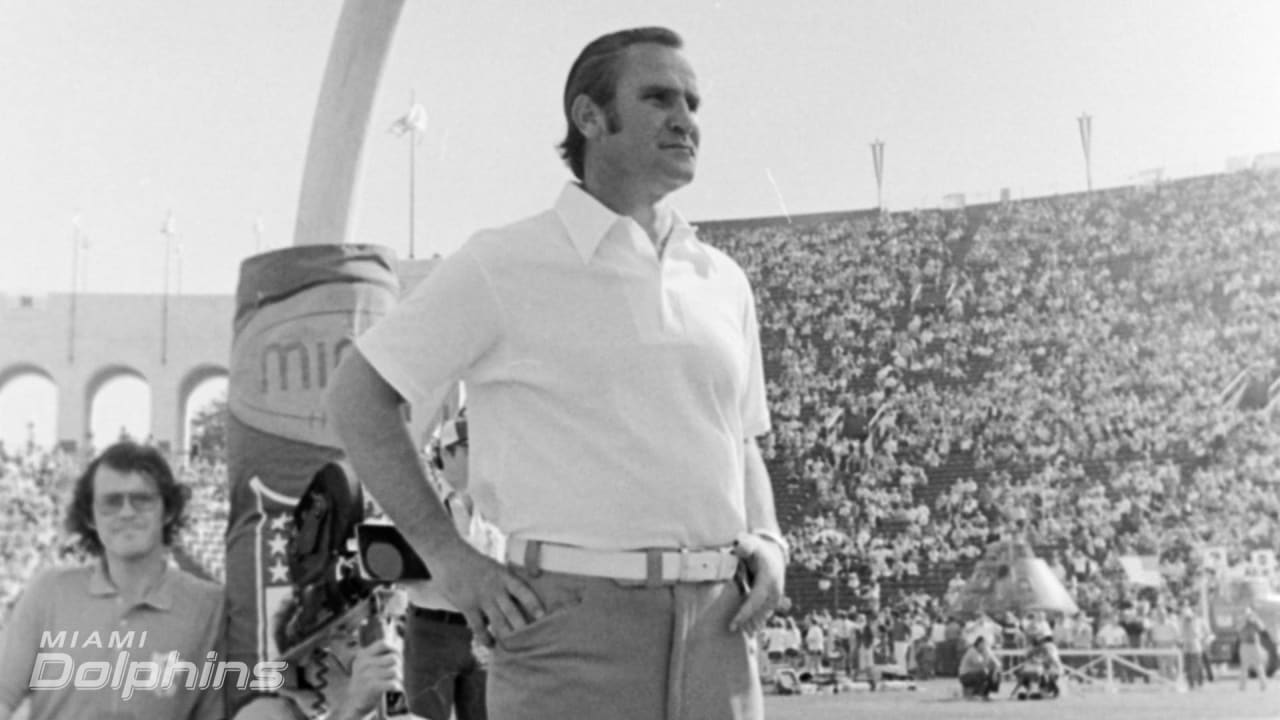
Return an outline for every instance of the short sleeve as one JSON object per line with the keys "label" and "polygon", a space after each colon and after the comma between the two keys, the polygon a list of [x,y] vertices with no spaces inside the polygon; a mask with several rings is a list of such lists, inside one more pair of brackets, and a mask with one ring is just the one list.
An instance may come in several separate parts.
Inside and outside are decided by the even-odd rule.
{"label": "short sleeve", "polygon": [[384,317],[356,339],[356,346],[377,372],[411,405],[437,408],[456,381],[464,379],[469,369],[495,347],[502,325],[500,305],[487,276],[476,258],[464,247],[434,269],[416,288]]}

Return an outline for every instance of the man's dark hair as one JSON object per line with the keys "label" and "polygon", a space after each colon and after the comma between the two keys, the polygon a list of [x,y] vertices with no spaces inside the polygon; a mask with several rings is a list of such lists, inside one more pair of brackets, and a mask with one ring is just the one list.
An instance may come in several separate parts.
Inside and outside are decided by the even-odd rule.
{"label": "man's dark hair", "polygon": [[568,128],[566,136],[558,147],[561,156],[579,181],[583,180],[584,168],[585,138],[573,122],[571,115],[572,104],[578,96],[584,94],[607,112],[611,130],[615,129],[616,117],[612,113],[612,104],[615,97],[621,57],[631,45],[653,43],[676,49],[683,48],[683,41],[677,33],[667,28],[653,26],[618,31],[598,38],[586,46],[572,65],[566,83],[563,99],[563,109]]}
{"label": "man's dark hair", "polygon": [[86,553],[95,557],[101,556],[104,548],[93,523],[94,477],[98,468],[103,465],[122,473],[137,472],[151,479],[162,497],[164,510],[163,542],[166,547],[171,545],[177,533],[186,523],[185,509],[191,489],[177,482],[167,461],[156,448],[129,441],[122,441],[109,447],[94,459],[77,479],[65,522],[65,529],[79,536],[77,544]]}

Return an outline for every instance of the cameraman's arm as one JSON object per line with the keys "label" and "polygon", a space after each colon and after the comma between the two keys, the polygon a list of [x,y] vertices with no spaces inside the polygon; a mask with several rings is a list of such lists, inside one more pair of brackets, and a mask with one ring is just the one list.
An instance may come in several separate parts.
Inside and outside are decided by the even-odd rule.
{"label": "cameraman's arm", "polygon": [[399,652],[384,640],[380,640],[360,649],[354,659],[351,678],[345,693],[329,716],[331,720],[362,720],[375,710],[387,692],[404,692],[402,661]]}

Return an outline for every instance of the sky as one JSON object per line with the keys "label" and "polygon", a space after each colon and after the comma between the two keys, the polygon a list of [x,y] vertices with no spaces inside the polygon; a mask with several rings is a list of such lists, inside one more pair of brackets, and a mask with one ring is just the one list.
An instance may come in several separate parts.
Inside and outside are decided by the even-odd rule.
{"label": "sky", "polygon": [[[407,0],[380,83],[361,171],[353,240],[409,251],[408,139],[387,131],[416,98],[430,119],[417,147],[417,256],[451,252],[477,229],[504,224],[547,208],[569,175],[553,149],[565,131],[559,99],[568,67],[585,42],[612,29],[648,24],[666,24],[682,34],[702,92],[699,178],[671,200],[695,221],[865,208],[876,204],[876,186],[869,143],[885,142],[884,201],[889,210],[937,205],[945,194],[964,192],[971,202],[994,198],[1006,186],[1017,197],[1083,190],[1086,176],[1076,117],[1092,116],[1093,178],[1098,188],[1129,183],[1141,172],[1163,167],[1168,177],[1222,171],[1228,158],[1280,150],[1280,2],[1257,1],[1015,0],[469,0],[462,2]],[[0,293],[67,292],[72,285],[73,237],[84,238],[76,281],[85,292],[163,292],[167,217],[173,215],[169,288],[182,293],[233,293],[242,258],[291,243],[311,119],[341,4],[340,0],[221,0],[214,2],[0,0],[0,168]],[[0,390],[0,434],[18,402],[11,386]]]}

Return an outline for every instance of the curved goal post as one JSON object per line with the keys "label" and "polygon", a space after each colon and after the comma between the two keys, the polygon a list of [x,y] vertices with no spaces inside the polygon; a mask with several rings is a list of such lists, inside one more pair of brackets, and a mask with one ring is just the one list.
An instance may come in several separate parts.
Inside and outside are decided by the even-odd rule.
{"label": "curved goal post", "polygon": [[227,672],[226,696],[230,716],[257,691],[268,689],[254,685],[257,664],[274,658],[274,619],[290,589],[285,550],[294,505],[317,470],[343,455],[325,415],[323,397],[328,378],[355,336],[384,314],[400,296],[392,252],[376,246],[348,244],[362,154],[378,84],[404,0],[345,0],[331,47],[310,135],[292,247],[252,257],[242,263],[237,291],[228,394],[228,492],[230,499],[226,563],[227,623],[224,658],[232,669],[243,665],[249,673]]}

